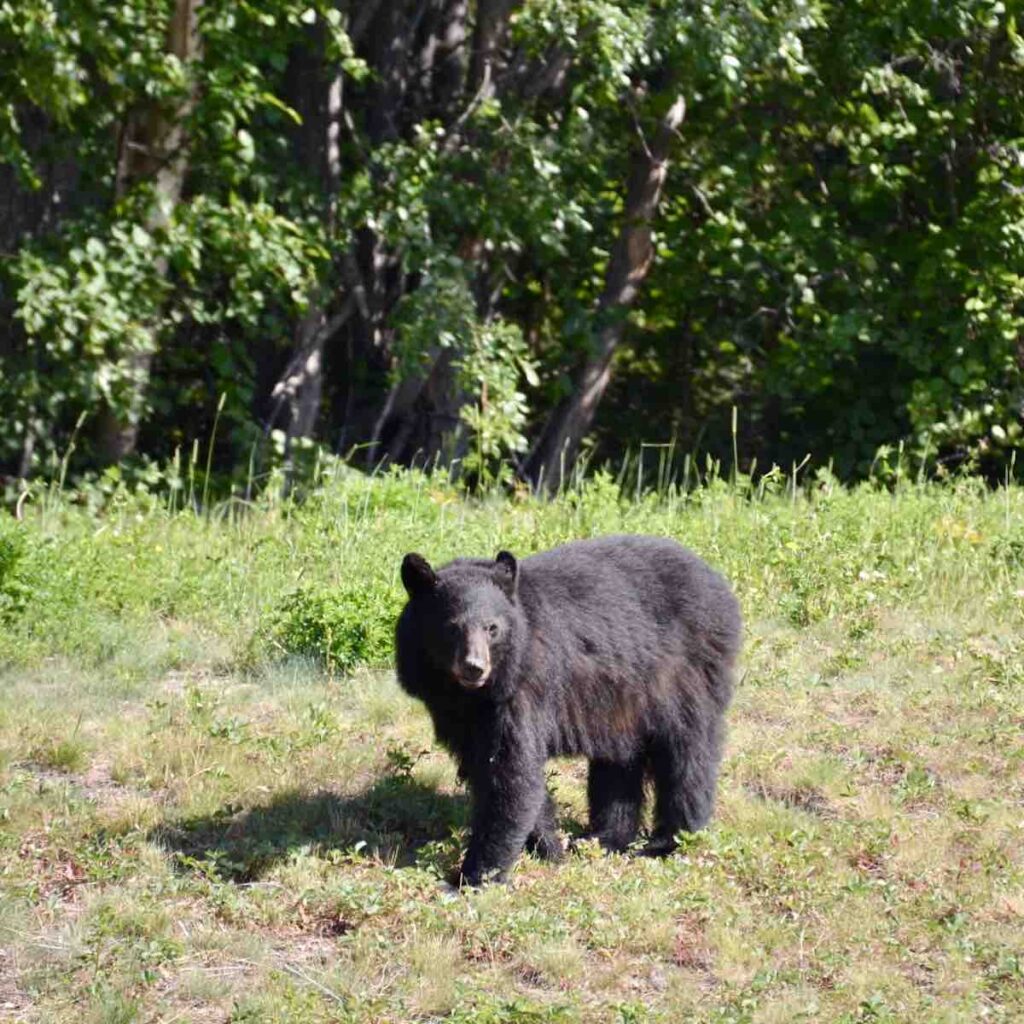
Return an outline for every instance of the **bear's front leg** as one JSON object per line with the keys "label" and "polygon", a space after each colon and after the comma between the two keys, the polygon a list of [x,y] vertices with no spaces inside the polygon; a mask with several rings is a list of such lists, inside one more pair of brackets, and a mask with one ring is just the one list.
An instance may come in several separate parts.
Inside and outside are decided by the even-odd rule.
{"label": "bear's front leg", "polygon": [[548,791],[537,820],[527,838],[526,850],[543,860],[551,862],[561,862],[564,858],[564,850],[558,834],[556,807],[552,795]]}
{"label": "bear's front leg", "polygon": [[461,870],[462,883],[475,886],[487,881],[505,881],[508,872],[524,848],[527,838],[537,823],[548,797],[544,770],[546,760],[537,743],[528,735],[505,736],[500,744],[489,745],[493,753],[474,762],[470,782],[472,797],[472,825],[470,842]]}

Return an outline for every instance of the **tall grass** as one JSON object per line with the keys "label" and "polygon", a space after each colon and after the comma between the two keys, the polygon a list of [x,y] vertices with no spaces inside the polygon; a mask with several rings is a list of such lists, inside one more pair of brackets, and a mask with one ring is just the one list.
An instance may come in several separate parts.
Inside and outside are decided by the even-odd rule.
{"label": "tall grass", "polygon": [[[786,476],[774,470],[755,479],[733,470],[729,481],[710,463],[698,488],[673,479],[659,466],[656,488],[638,491],[605,472],[577,481],[554,501],[543,502],[521,492],[465,499],[442,472],[391,471],[368,476],[337,465],[299,500],[282,499],[278,488],[267,488],[258,501],[231,500],[205,509],[191,500],[179,509],[174,498],[121,486],[100,503],[54,488],[23,507],[23,522],[0,520],[0,538],[18,557],[1,571],[0,593],[19,593],[18,614],[7,613],[0,660],[19,665],[58,655],[97,664],[114,655],[110,642],[189,626],[216,640],[216,649],[248,664],[289,651],[278,612],[288,603],[303,615],[301,594],[335,595],[329,615],[344,630],[348,605],[354,621],[376,629],[392,619],[401,596],[397,567],[405,550],[421,550],[435,562],[466,553],[488,555],[505,546],[523,556],[573,538],[616,532],[669,534],[695,549],[734,580],[749,616],[778,615],[803,624],[861,608],[869,601],[925,601],[938,594],[956,607],[970,605],[981,587],[1011,616],[1017,608],[1010,579],[1019,567],[1024,493],[1014,485],[992,493],[972,479],[953,484],[900,483],[890,490],[867,485],[844,489],[824,468],[801,483],[798,465]],[[366,657],[379,662],[385,654],[376,640]],[[346,659],[349,669],[362,658],[356,650]],[[316,653],[315,642],[299,652]]]}

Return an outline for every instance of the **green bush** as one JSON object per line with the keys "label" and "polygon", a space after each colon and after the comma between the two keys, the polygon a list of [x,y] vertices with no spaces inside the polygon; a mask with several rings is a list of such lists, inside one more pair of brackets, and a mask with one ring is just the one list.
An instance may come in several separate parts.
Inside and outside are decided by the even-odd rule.
{"label": "green bush", "polygon": [[365,585],[335,589],[316,587],[298,589],[288,595],[281,606],[272,613],[260,636],[272,653],[303,655],[321,661],[333,672],[348,672],[360,665],[387,665],[392,660],[394,625],[403,602],[396,592]]}
{"label": "green bush", "polygon": [[29,589],[23,577],[22,564],[26,549],[26,544],[23,534],[14,529],[0,526],[0,623],[9,623],[24,610]]}

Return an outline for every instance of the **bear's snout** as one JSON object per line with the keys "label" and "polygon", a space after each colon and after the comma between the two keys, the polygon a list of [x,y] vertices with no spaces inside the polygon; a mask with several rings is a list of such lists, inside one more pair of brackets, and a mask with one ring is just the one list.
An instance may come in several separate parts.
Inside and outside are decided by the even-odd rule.
{"label": "bear's snout", "polygon": [[463,681],[471,683],[476,683],[482,681],[487,671],[486,666],[480,663],[467,661],[462,667],[461,674]]}
{"label": "bear's snout", "polygon": [[485,684],[490,674],[491,666],[490,651],[482,631],[477,635],[473,633],[467,636],[457,659],[454,673],[459,684],[467,689],[477,689]]}

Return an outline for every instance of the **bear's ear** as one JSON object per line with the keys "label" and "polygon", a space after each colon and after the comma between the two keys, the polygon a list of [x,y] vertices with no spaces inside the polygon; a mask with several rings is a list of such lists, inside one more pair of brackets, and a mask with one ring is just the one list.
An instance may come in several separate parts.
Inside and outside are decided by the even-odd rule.
{"label": "bear's ear", "polygon": [[410,597],[427,592],[434,588],[437,582],[437,576],[427,561],[417,553],[408,553],[403,559],[401,570],[402,582]]}
{"label": "bear's ear", "polygon": [[510,597],[514,596],[517,588],[518,574],[518,566],[517,561],[511,553],[503,550],[498,553],[495,560],[495,579],[498,584]]}

